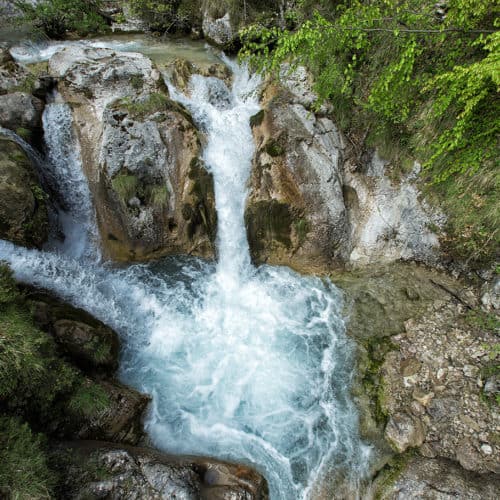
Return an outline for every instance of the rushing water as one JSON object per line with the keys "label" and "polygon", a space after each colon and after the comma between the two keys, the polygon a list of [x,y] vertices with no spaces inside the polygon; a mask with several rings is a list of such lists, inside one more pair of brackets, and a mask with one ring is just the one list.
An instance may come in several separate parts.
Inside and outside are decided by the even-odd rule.
{"label": "rushing water", "polygon": [[[171,88],[173,95],[190,109],[196,122],[208,136],[203,158],[214,177],[218,223],[218,262],[214,264],[191,258],[171,258],[147,265],[135,265],[119,269],[105,263],[99,264],[82,249],[82,240],[74,228],[80,226],[88,244],[92,239],[93,212],[86,203],[88,190],[82,189],[81,167],[74,138],[69,132],[70,115],[64,104],[53,102],[44,115],[49,160],[53,174],[59,176],[71,223],[66,228],[67,243],[42,252],[25,249],[0,241],[0,258],[9,261],[19,279],[48,288],[75,304],[84,308],[115,328],[123,337],[121,379],[154,397],[144,426],[155,446],[172,453],[208,455],[252,464],[264,473],[269,482],[272,498],[287,500],[314,496],[314,486],[338,472],[353,479],[362,477],[370,450],[359,441],[356,412],[348,393],[353,370],[352,345],[345,335],[341,293],[330,281],[301,276],[284,267],[253,266],[250,261],[243,216],[253,145],[249,117],[259,110],[256,94],[258,79],[250,77],[246,70],[233,65],[235,77],[232,91],[216,78],[193,77],[189,99]],[[78,203],[72,203],[73,196],[84,196]],[[68,158],[67,170],[60,158]]]}

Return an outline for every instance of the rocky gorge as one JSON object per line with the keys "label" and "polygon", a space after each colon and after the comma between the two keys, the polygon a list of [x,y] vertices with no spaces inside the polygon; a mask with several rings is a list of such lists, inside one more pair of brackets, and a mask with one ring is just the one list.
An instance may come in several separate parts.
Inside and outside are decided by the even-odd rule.
{"label": "rocky gorge", "polygon": [[[95,385],[105,404],[77,417],[64,405],[49,419],[32,408],[23,415],[34,430],[49,435],[49,465],[60,474],[55,494],[71,498],[268,498],[266,480],[271,483],[271,498],[485,498],[494,498],[499,485],[499,432],[497,352],[499,288],[494,267],[473,271],[448,257],[440,244],[446,213],[424,198],[418,182],[419,163],[397,180],[391,174],[391,158],[382,158],[376,148],[358,152],[339,128],[329,104],[315,110],[310,75],[303,69],[282,68],[279,80],[265,80],[255,85],[255,100],[245,101],[252,88],[228,60],[202,66],[177,58],[166,65],[154,62],[141,51],[84,42],[62,44],[45,62],[23,65],[4,48],[1,56],[0,231],[0,257],[8,262],[21,284],[21,295],[1,313],[16,307],[29,312],[32,323],[55,344],[56,356],[79,371],[73,388],[60,392],[63,400],[76,388]],[[43,174],[47,145],[47,108],[56,101],[63,104],[70,117],[71,140],[79,152],[97,229],[89,238],[98,251],[97,260],[74,262],[50,251],[71,238],[60,221],[62,212],[74,210],[61,202],[60,179]],[[210,333],[205,359],[217,351],[232,353],[231,339],[257,347],[245,355],[268,358],[270,366],[256,364],[248,384],[235,356],[205,366],[184,337],[181,328],[204,346],[203,328]],[[273,459],[246,451],[233,456],[225,448],[248,442],[247,433],[262,439],[293,464],[289,490],[281,468],[274,478]],[[338,407],[336,418],[304,400],[293,406],[301,363],[313,374],[308,391],[320,386],[335,393],[320,400],[323,408]],[[239,188],[218,185],[215,156],[248,163],[248,182]],[[207,285],[207,304],[179,321],[179,311],[201,299],[189,290],[206,286],[197,273],[212,273],[213,261],[225,292]],[[268,410],[289,413],[298,437],[291,451],[267,430],[285,425],[267,416]],[[287,341],[311,328],[311,340],[303,341],[309,354],[290,367],[279,362],[279,351],[262,350],[261,338],[290,358],[302,348]],[[231,38],[220,34],[231,15],[226,12],[215,20],[205,15],[202,30],[222,46]],[[209,454],[244,466],[211,459],[170,456],[192,454],[186,431],[191,426]],[[211,149],[213,137],[227,127],[234,107],[246,123],[230,122],[240,135],[236,151],[229,136]],[[245,197],[238,213],[245,225],[224,227],[233,200],[226,197],[242,188]],[[221,262],[238,262],[237,274],[247,273],[242,238],[260,275],[236,279],[232,269],[221,269]],[[211,325],[218,324],[220,305],[239,301],[221,340]],[[283,277],[275,266],[287,266],[303,274],[326,277],[343,291],[343,300],[318,278]],[[286,315],[272,290],[276,288],[297,311],[308,302],[313,304],[300,319]],[[268,305],[286,326],[287,338],[266,331]],[[213,400],[225,410],[212,417],[210,404],[195,411],[194,395]],[[314,460],[323,453],[339,459],[325,474]],[[261,376],[269,379],[281,372],[283,383],[264,391]],[[245,415],[245,404],[265,420],[263,428]],[[167,260],[173,255],[201,257],[195,264]],[[10,416],[18,411],[9,406],[13,397],[1,394],[0,402]],[[170,376],[149,385],[143,380],[165,370]],[[233,232],[235,247],[224,246],[224,231]],[[197,368],[200,380],[186,381],[184,372]],[[346,382],[347,392],[339,394],[333,375]],[[251,390],[242,394],[232,386],[233,377]],[[302,404],[316,419],[312,424],[300,414]],[[249,310],[258,323],[239,321]],[[247,131],[250,156],[242,156]],[[312,330],[311,322],[336,333]],[[339,358],[330,357],[329,345],[335,345]],[[170,353],[196,361],[187,365]],[[166,456],[147,447],[151,445],[167,451]],[[344,365],[356,359],[354,373]],[[231,425],[243,414],[243,426]],[[360,422],[350,428],[343,418]],[[196,98],[210,111],[197,108]],[[6,289],[16,287],[5,277]],[[343,447],[331,445],[332,435]],[[217,114],[228,122],[217,124]],[[150,355],[151,365],[140,357]],[[171,395],[157,394],[161,387]],[[360,475],[354,482],[348,472]]]}

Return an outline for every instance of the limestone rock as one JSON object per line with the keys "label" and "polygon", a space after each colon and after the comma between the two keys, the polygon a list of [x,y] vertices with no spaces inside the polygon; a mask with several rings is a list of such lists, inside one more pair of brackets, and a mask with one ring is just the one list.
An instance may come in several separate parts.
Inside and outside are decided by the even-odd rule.
{"label": "limestone rock", "polygon": [[0,95],[6,94],[23,85],[28,77],[28,71],[17,64],[12,58],[8,49],[0,47]]}
{"label": "limestone rock", "polygon": [[[497,438],[500,427],[500,413],[495,403],[496,389],[494,382],[487,377],[492,363],[488,346],[493,346],[497,342],[495,333],[467,320],[464,306],[450,295],[447,300],[434,303],[420,320],[407,320],[404,333],[391,338],[394,348],[386,357],[381,369],[382,381],[381,406],[390,419],[385,435],[399,453],[405,448],[405,436],[419,435],[411,430],[415,420],[419,421],[427,428],[421,452],[427,456],[447,458],[458,462],[466,469],[480,473],[492,472],[500,473],[500,449]],[[410,378],[403,368],[415,364],[415,360],[420,363],[420,367]],[[400,415],[413,413],[411,423],[407,419],[401,419]],[[419,402],[420,408],[414,408],[414,401]]]}
{"label": "limestone rock", "polygon": [[150,449],[115,445],[103,442],[64,442],[52,451],[53,460],[64,470],[64,488],[67,498],[81,499],[85,498],[132,499],[170,499],[174,498],[189,500],[208,499],[219,500],[268,500],[267,484],[263,477],[248,467],[200,458],[179,458],[163,455]]}
{"label": "limestone rock", "polygon": [[97,218],[105,254],[115,260],[127,261],[154,258],[171,253],[189,253],[206,257],[213,257],[216,220],[212,179],[199,160],[201,145],[198,133],[188,112],[169,98],[168,92],[159,72],[146,57],[140,54],[124,53],[118,54],[108,49],[91,49],[73,48],[64,50],[52,57],[49,63],[50,70],[60,78],[59,90],[73,108],[74,122],[80,141],[83,163],[96,206]]}
{"label": "limestone rock", "polygon": [[428,263],[436,262],[439,245],[438,238],[428,227],[443,224],[443,216],[420,199],[421,195],[414,183],[418,166],[406,177],[397,182],[391,180],[387,172],[387,163],[379,158],[376,151],[368,152],[359,158],[354,158],[349,147],[334,122],[331,107],[324,105],[317,111],[313,106],[316,100],[310,77],[303,67],[290,72],[289,66],[282,66],[279,85],[270,81],[264,85],[261,101],[262,110],[251,119],[256,147],[251,176],[246,219],[250,247],[254,261],[275,264],[287,264],[300,270],[313,271],[349,264],[355,266],[404,260],[416,260]]}
{"label": "limestone rock", "polygon": [[425,431],[422,422],[414,417],[404,413],[399,413],[390,417],[385,430],[385,437],[390,444],[398,453],[402,453],[409,448],[418,447],[424,442],[425,436]]}
{"label": "limestone rock", "polygon": [[486,283],[482,288],[481,301],[483,307],[489,311],[500,311],[500,279],[498,278],[490,283]]}
{"label": "limestone rock", "polygon": [[224,13],[221,17],[215,18],[207,11],[203,12],[202,30],[205,38],[210,42],[221,48],[228,48],[234,40],[237,34],[237,33],[233,28],[229,12]]}
{"label": "limestone rock", "polygon": [[36,322],[42,329],[52,334],[65,353],[70,356],[75,363],[83,369],[92,371],[96,370],[112,372],[118,368],[119,336],[111,329],[85,311],[71,306],[55,298],[48,293],[31,288],[25,287],[27,301]]}
{"label": "limestone rock", "polygon": [[421,457],[414,457],[407,461],[401,470],[387,469],[377,476],[372,489],[373,496],[381,500],[409,500],[413,499],[444,500],[460,499],[475,500],[493,500],[497,498],[500,485],[500,478],[494,474],[476,474],[465,471],[454,462],[446,459],[428,459]]}
{"label": "limestone rock", "polygon": [[44,106],[43,102],[39,99],[29,94],[20,92],[10,93],[11,94],[0,95],[0,126],[10,129],[15,131],[20,128],[33,129],[40,129],[42,125],[42,114]]}
{"label": "limestone rock", "polygon": [[326,265],[332,261],[343,261],[347,256],[348,230],[340,173],[342,140],[333,122],[328,118],[314,116],[290,91],[274,85],[269,85],[265,88],[262,100],[263,111],[251,119],[256,146],[245,217],[252,256],[255,261],[304,267]]}
{"label": "limestone rock", "polygon": [[9,240],[17,244],[29,247],[41,247],[48,237],[48,217],[46,205],[46,197],[38,181],[33,165],[22,149],[15,143],[0,136],[0,238]]}

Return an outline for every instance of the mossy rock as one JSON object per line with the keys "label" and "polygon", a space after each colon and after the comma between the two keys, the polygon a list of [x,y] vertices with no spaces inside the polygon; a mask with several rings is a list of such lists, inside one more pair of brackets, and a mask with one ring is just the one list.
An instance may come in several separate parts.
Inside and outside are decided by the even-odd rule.
{"label": "mossy rock", "polygon": [[133,212],[141,206],[151,206],[156,209],[163,210],[168,206],[170,195],[167,186],[156,181],[150,181],[145,178],[129,172],[125,168],[110,180],[112,189],[116,194],[123,207]]}
{"label": "mossy rock", "polygon": [[197,156],[191,160],[188,176],[191,182],[189,194],[193,197],[192,203],[186,204],[182,207],[182,214],[184,219],[189,221],[188,228],[188,235],[191,239],[196,231],[197,226],[202,225],[210,240],[214,243],[217,229],[217,217],[215,207],[215,199],[213,179],[213,175],[204,167],[203,163]]}
{"label": "mossy rock", "polygon": [[251,128],[261,125],[263,121],[265,116],[265,112],[264,110],[260,110],[259,112],[254,115],[250,117],[250,124]]}
{"label": "mossy rock", "polygon": [[23,246],[40,248],[47,239],[49,228],[47,208],[46,203],[47,197],[39,183],[33,166],[21,147],[12,141],[0,137],[0,238],[8,240]]}
{"label": "mossy rock", "polygon": [[179,114],[194,126],[194,123],[191,114],[180,104],[170,99],[166,93],[157,92],[136,98],[125,97],[114,101],[109,107],[114,110],[126,112],[131,119],[139,121],[143,121],[152,115],[156,115],[155,121],[165,121],[169,112],[174,112]]}
{"label": "mossy rock", "polygon": [[272,139],[269,139],[264,146],[264,150],[272,157],[276,157],[284,155],[286,151],[284,147],[276,140]]}
{"label": "mossy rock", "polygon": [[24,290],[27,303],[37,324],[45,331],[53,335],[56,341],[66,355],[70,356],[74,363],[84,370],[93,372],[94,370],[112,372],[118,368],[119,342],[118,335],[110,328],[83,310],[74,307],[59,300],[47,293],[26,286]]}

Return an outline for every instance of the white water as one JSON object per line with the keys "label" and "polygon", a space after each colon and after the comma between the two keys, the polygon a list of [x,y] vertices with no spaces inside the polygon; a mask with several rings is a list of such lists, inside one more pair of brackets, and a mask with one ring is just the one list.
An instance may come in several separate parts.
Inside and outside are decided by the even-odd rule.
{"label": "white water", "polygon": [[[241,69],[233,67],[236,79],[231,93],[213,78],[194,77],[190,100],[173,92],[187,106],[209,138],[203,157],[214,177],[218,218],[218,263],[214,265],[194,259],[167,259],[157,263],[114,269],[108,265],[89,264],[82,256],[76,259],[70,245],[58,250],[66,253],[28,251],[0,241],[0,258],[9,261],[19,279],[49,288],[76,305],[84,308],[112,326],[121,334],[124,346],[121,367],[121,379],[154,397],[145,425],[153,444],[172,453],[207,455],[249,463],[264,473],[270,484],[271,498],[286,500],[314,496],[314,485],[339,471],[355,480],[363,475],[370,451],[358,439],[356,412],[348,394],[353,368],[352,346],[345,335],[345,326],[341,315],[342,295],[329,281],[300,276],[288,269],[264,266],[257,269],[251,266],[243,221],[245,192],[253,146],[248,118],[259,109],[254,92],[258,82]],[[78,194],[78,182],[64,184],[68,199]],[[65,121],[48,120],[55,127]],[[75,216],[74,221],[85,226],[83,219]],[[55,148],[64,146],[55,140]]]}
{"label": "white water", "polygon": [[53,237],[47,246],[47,250],[56,250],[75,259],[99,259],[99,252],[97,228],[95,217],[95,213],[87,180],[83,171],[80,148],[74,132],[71,110],[56,91],[44,108],[43,121],[45,146],[47,158],[45,175],[52,180],[52,187],[59,195],[59,204],[58,217],[60,225],[65,237],[62,241]]}

